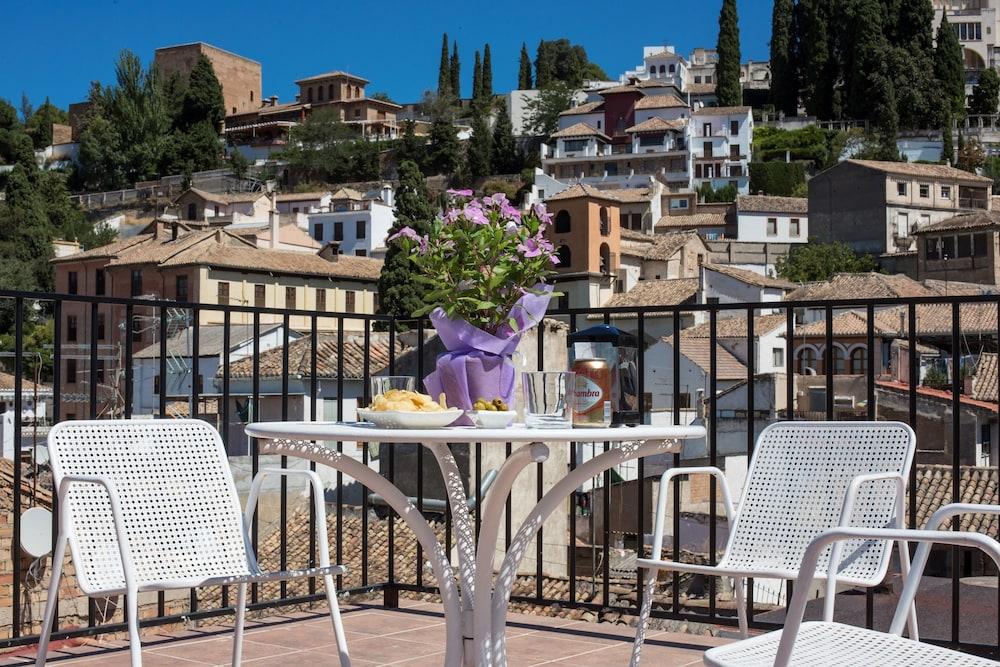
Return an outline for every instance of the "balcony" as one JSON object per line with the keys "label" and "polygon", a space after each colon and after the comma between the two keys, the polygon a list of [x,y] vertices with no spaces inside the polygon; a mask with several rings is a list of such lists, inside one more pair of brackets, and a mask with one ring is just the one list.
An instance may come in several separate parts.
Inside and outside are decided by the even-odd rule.
{"label": "balcony", "polygon": [[[997,502],[996,360],[999,298],[995,295],[872,300],[855,293],[836,300],[551,309],[548,316],[562,322],[531,342],[532,350],[547,350],[540,366],[554,370],[568,331],[605,318],[655,341],[637,357],[642,422],[706,424],[709,435],[672,461],[642,460],[584,488],[546,523],[536,561],[517,575],[508,627],[511,664],[626,664],[637,605],[636,555],[648,553],[658,474],[666,465],[692,466],[714,461],[739,478],[753,452],[755,433],[790,413],[798,420],[855,419],[903,420],[914,426],[921,441],[909,481],[905,522],[920,527],[936,507],[956,495],[971,502]],[[138,364],[183,366],[185,359],[136,356],[126,343],[120,356],[107,353],[83,318],[78,340],[91,341],[93,356],[55,338],[39,346],[52,352],[55,373],[42,379],[60,399],[50,412],[57,423],[73,416],[164,417],[195,412],[222,432],[244,496],[252,469],[279,463],[242,435],[247,420],[306,414],[322,419],[351,419],[371,376],[383,372],[426,373],[432,332],[427,323],[404,323],[387,316],[67,295],[0,292],[0,301],[15,302],[29,318],[101,308],[111,322],[142,316],[161,337],[170,335],[168,311],[197,309],[230,315],[223,322],[296,318],[321,329],[345,331],[345,319],[363,323],[367,343],[342,354],[326,340],[323,360],[303,353],[296,368],[273,363],[281,348],[242,350],[240,360],[223,353],[218,371],[184,401],[139,394],[133,381]],[[352,656],[362,664],[442,664],[443,628],[436,583],[411,532],[396,515],[373,503],[366,489],[346,476],[324,475],[331,554],[349,568],[339,585]],[[927,594],[917,598],[922,638],[973,653],[991,654],[997,644],[996,570],[966,550],[953,559],[948,549],[936,553],[925,579]],[[148,664],[214,664],[228,662],[234,591],[208,587],[165,594],[142,593],[139,600]],[[736,603],[726,579],[662,578],[652,599],[656,623],[643,653],[650,665],[697,665],[703,648],[733,639]],[[260,584],[251,594],[252,627],[246,637],[245,659],[271,664],[330,662],[332,634],[315,581]],[[124,665],[122,600],[86,602],[71,583],[62,592],[52,659],[61,664]],[[314,559],[308,493],[291,483],[269,488],[253,526],[261,565],[300,567]],[[0,573],[8,581],[0,623],[5,666],[29,663],[46,594],[47,561],[4,557]],[[14,412],[20,464],[0,469],[6,548],[23,532],[22,510],[53,504],[43,444]],[[686,482],[672,498],[670,549],[698,562],[710,562],[724,549],[727,527],[717,495]],[[345,454],[409,487],[436,534],[452,543],[455,529],[423,501],[436,499],[441,480],[423,472],[427,460],[401,447],[375,448],[341,442]],[[883,624],[900,591],[894,564],[883,588],[842,592],[837,598],[837,620],[856,625]],[[788,589],[758,581],[748,602],[754,632],[781,627]],[[664,338],[682,355],[697,338],[740,342],[727,348],[755,351],[741,360],[718,345],[685,363],[685,383],[695,381],[698,390],[682,395],[668,354],[655,357]],[[469,447],[463,469],[471,487],[481,483],[491,464],[487,447]],[[14,360],[15,395],[27,387],[26,337],[14,336],[4,354]],[[64,384],[70,359],[84,371],[100,351],[107,380]],[[963,370],[932,386],[931,361],[955,357]],[[792,340],[774,371],[772,351],[757,349],[764,334],[779,347]],[[586,449],[565,452],[565,467],[584,464]],[[996,539],[997,524],[983,519],[975,529]],[[660,326],[702,320],[701,331]],[[134,411],[139,404],[160,404],[150,415]],[[819,613],[823,600],[810,600],[808,614]],[[818,315],[817,321],[799,322],[795,313]],[[296,344],[307,343],[316,332],[306,330]]]}

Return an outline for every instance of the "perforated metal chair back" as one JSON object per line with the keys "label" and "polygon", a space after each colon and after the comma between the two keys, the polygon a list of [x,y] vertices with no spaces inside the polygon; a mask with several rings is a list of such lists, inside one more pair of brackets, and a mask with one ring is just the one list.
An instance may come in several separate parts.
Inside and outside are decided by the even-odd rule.
{"label": "perforated metal chair back", "polygon": [[[213,578],[250,575],[258,569],[246,541],[241,508],[223,444],[216,430],[201,420],[161,420],[139,421],[69,421],[54,426],[47,441],[56,488],[64,475],[99,475],[111,481],[118,492],[137,587],[185,588]],[[108,493],[96,484],[74,484],[68,493],[69,515],[68,538],[81,590],[87,595],[124,592],[126,586]]]}
{"label": "perforated metal chair back", "polygon": [[[794,579],[808,544],[820,533],[839,524],[842,508],[851,481],[860,474],[897,473],[907,478],[915,451],[915,435],[908,425],[898,422],[783,422],[766,427],[757,441],[734,526],[720,567],[758,571],[784,572]],[[882,541],[862,541],[844,542],[841,547],[838,580],[855,585],[873,585],[881,581],[887,569],[892,545]],[[895,527],[897,488],[892,480],[881,480],[861,485],[850,521],[850,526],[870,528]],[[820,558],[818,572],[825,573],[829,563],[830,548]]]}

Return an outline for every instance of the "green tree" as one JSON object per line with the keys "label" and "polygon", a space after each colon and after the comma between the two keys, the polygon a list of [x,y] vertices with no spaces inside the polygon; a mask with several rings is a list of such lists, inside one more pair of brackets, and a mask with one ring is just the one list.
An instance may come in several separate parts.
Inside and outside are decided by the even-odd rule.
{"label": "green tree", "polygon": [[499,104],[493,129],[493,154],[494,172],[502,174],[512,174],[517,173],[521,170],[523,161],[514,138],[512,123],[505,104]]}
{"label": "green tree", "polygon": [[777,111],[782,112],[787,116],[797,115],[798,97],[798,81],[793,59],[793,0],[775,0],[772,12],[772,31],[770,43],[771,85],[771,101]]}
{"label": "green tree", "polygon": [[180,123],[181,129],[189,129],[200,123],[206,122],[217,131],[225,114],[224,102],[221,85],[218,80],[211,62],[206,56],[200,55],[192,68],[188,81],[183,101]]}
{"label": "green tree", "polygon": [[558,126],[559,114],[571,107],[573,90],[569,85],[563,82],[558,81],[540,89],[539,94],[525,102],[525,128],[532,134],[539,136],[547,137],[555,132]]}
{"label": "green tree", "polygon": [[896,144],[899,122],[897,109],[895,87],[889,70],[891,49],[886,38],[882,18],[882,7],[879,0],[856,0],[851,31],[854,36],[857,55],[851,74],[850,87],[852,104],[860,110],[867,109],[869,119],[878,136],[882,159],[899,159]]}
{"label": "green tree", "polygon": [[402,138],[399,143],[396,154],[398,163],[409,160],[418,165],[423,164],[426,158],[424,141],[416,136],[415,131],[415,122],[409,119],[404,122],[404,129]]}
{"label": "green tree", "polygon": [[798,17],[798,29],[799,67],[803,75],[801,81],[801,93],[806,113],[822,119],[829,119],[833,117],[834,98],[834,83],[831,76],[832,65],[831,60],[828,0],[799,0],[797,7]]}
{"label": "green tree", "polygon": [[391,103],[395,104],[395,102],[388,92],[382,91],[377,91],[368,96],[370,99],[382,101]]}
{"label": "green tree", "polygon": [[843,242],[817,243],[812,241],[809,243],[796,245],[786,258],[779,258],[776,264],[776,272],[781,278],[797,283],[828,281],[837,273],[855,273],[870,272],[876,269],[875,260],[869,255],[859,255]]}
{"label": "green tree", "polygon": [[[423,305],[424,284],[413,278],[413,265],[405,251],[397,241],[388,241],[382,270],[377,283],[381,313],[407,319]],[[399,187],[396,194],[395,221],[390,231],[390,237],[404,227],[410,227],[420,234],[426,234],[435,211],[430,202],[424,177],[416,163],[406,160],[399,165]]]}
{"label": "green tree", "polygon": [[545,88],[556,82],[563,82],[574,88],[581,86],[585,79],[604,79],[608,77],[601,68],[590,62],[584,47],[572,44],[568,39],[562,38],[555,40],[541,40],[536,53],[535,68],[536,72],[535,81],[535,88]]}
{"label": "green tree", "polygon": [[52,127],[54,123],[64,124],[68,122],[68,116],[66,112],[52,104],[47,96],[45,102],[35,110],[25,124],[25,130],[32,140],[35,149],[42,149],[52,145]]}
{"label": "green tree", "polygon": [[427,163],[431,173],[453,175],[459,166],[460,158],[460,145],[454,124],[454,109],[450,106],[450,97],[426,99],[423,105],[425,112],[431,116],[431,126],[429,140]]}
{"label": "green tree", "polygon": [[477,49],[474,58],[472,90],[472,99],[474,104],[481,102],[482,92],[482,67],[480,53]]}
{"label": "green tree", "polygon": [[52,288],[52,271],[49,262],[53,254],[52,242],[55,230],[45,214],[45,203],[33,184],[27,170],[20,163],[11,171],[4,191],[5,199],[0,217],[0,256],[4,257],[4,263],[11,261],[21,262],[31,280],[32,288],[47,291]]}
{"label": "green tree", "polygon": [[492,67],[490,46],[487,42],[484,47],[482,64],[481,87],[481,95],[486,102],[491,104],[493,96]]}
{"label": "green tree", "polygon": [[991,67],[981,71],[978,81],[974,87],[969,107],[970,113],[976,115],[993,115],[997,113],[998,103],[1000,99],[1000,74]]}
{"label": "green tree", "polygon": [[289,148],[280,155],[285,159],[305,177],[316,181],[339,182],[378,178],[378,147],[375,143],[359,138],[355,130],[341,121],[339,111],[332,109],[319,109],[307,117],[305,121],[291,130]]}
{"label": "green tree", "polygon": [[0,98],[0,130],[7,130],[14,129],[18,124],[17,111],[13,105],[7,100],[3,98]]}
{"label": "green tree", "polygon": [[943,93],[945,101],[949,104],[951,111],[955,116],[960,118],[964,115],[965,103],[965,89],[964,66],[961,46],[957,35],[950,25],[945,14],[937,31],[936,46],[934,57],[934,72]]}
{"label": "green tree", "polygon": [[536,87],[541,88],[550,84],[556,79],[556,65],[555,61],[556,55],[550,44],[544,40],[540,40],[539,44],[536,50],[535,64],[535,83]]}
{"label": "green tree", "polygon": [[523,90],[532,89],[532,66],[530,57],[525,43],[522,43],[519,66],[518,85],[518,89]]}
{"label": "green tree", "polygon": [[742,104],[742,89],[740,81],[740,66],[741,54],[736,0],[723,0],[722,6],[719,17],[719,27],[717,47],[718,59],[715,70],[716,86],[716,96],[720,106],[738,106]]}
{"label": "green tree", "polygon": [[705,182],[697,190],[700,200],[704,203],[730,203],[735,201],[738,193],[736,187],[730,184],[723,186],[718,189],[714,189],[711,183]]}
{"label": "green tree", "polygon": [[965,171],[972,173],[977,173],[978,169],[984,166],[986,159],[985,153],[979,141],[973,140],[964,141],[959,149],[956,163],[956,167]]}
{"label": "green tree", "polygon": [[229,156],[229,168],[234,179],[241,180],[246,179],[249,174],[249,169],[250,163],[240,150],[233,148]]}
{"label": "green tree", "polygon": [[451,68],[449,58],[448,37],[446,32],[442,37],[442,42],[440,59],[438,85],[437,92],[438,96],[446,96],[452,92],[452,85]]}
{"label": "green tree", "polygon": [[460,70],[460,64],[457,44],[457,40],[452,42],[452,50],[449,69],[451,89],[451,94],[456,101],[461,99]]}
{"label": "green tree", "polygon": [[493,173],[493,138],[488,121],[488,112],[484,105],[478,104],[474,110],[472,121],[472,135],[467,150],[466,158],[467,166],[466,171],[473,182]]}

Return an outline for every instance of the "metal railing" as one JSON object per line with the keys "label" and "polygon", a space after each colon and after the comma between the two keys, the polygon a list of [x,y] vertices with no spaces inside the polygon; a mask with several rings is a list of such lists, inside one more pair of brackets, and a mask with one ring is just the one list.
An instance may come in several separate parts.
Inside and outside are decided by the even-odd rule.
{"label": "metal railing", "polygon": [[[795,374],[797,346],[822,350],[817,368],[823,368],[838,344],[866,345],[871,361],[857,377],[860,407],[850,417],[883,418],[877,398],[888,336],[905,348],[892,363],[907,363],[904,418],[918,426],[918,401],[922,400],[920,361],[930,343],[944,350],[995,354],[1000,340],[1000,295],[895,299],[705,304],[646,307],[552,309],[549,314],[572,332],[604,321],[634,332],[640,341],[668,344],[666,366],[653,367],[646,349],[640,349],[636,392],[643,421],[665,417],[674,423],[703,417],[707,432],[704,456],[696,460],[718,466],[726,456],[752,457],[763,413],[771,420],[809,416],[835,418],[837,375],[801,376]],[[136,360],[140,347],[153,347],[160,377],[167,378],[168,310],[189,310],[191,323],[221,316],[224,351],[239,343],[231,335],[237,322],[251,325],[249,377],[234,378],[227,353],[216,374],[216,391],[199,394],[198,383],[192,382],[190,415],[217,422],[228,448],[243,422],[260,418],[264,398],[272,402],[273,418],[292,419],[292,382],[313,419],[345,418],[351,401],[368,402],[371,375],[399,372],[405,350],[409,371],[422,378],[434,362],[427,358],[433,333],[428,324],[379,315],[205,304],[181,304],[169,301],[0,291],[0,305],[13,306],[14,443],[23,444],[27,435],[19,417],[27,380],[26,330],[34,318],[52,318],[53,421],[70,418],[68,405],[85,394],[83,417],[136,418],[135,406],[151,397],[136,395]],[[608,473],[579,495],[590,509],[600,506],[604,525],[589,538],[594,558],[587,573],[576,551],[578,503],[571,504],[565,536],[545,527],[536,541],[535,570],[520,577],[513,602],[634,614],[641,602],[642,573],[612,578],[613,532],[633,539],[632,551],[642,551],[655,497],[642,483],[634,483],[635,511],[612,526],[613,500],[628,483]],[[383,520],[372,514],[367,488],[348,503],[341,473],[327,511],[336,519],[335,558],[355,558],[361,565],[340,588],[345,594],[382,592],[386,606],[396,606],[400,591],[437,592],[434,582],[425,579],[420,546],[405,563],[397,542],[406,538],[390,510]],[[28,566],[17,555],[23,510],[33,499],[24,483],[30,467],[14,465],[11,483],[12,561],[10,605],[11,626],[0,647],[34,644]],[[716,578],[709,578],[705,600],[683,595],[681,578],[675,573],[659,589],[669,597],[654,604],[654,617],[734,626],[733,602],[722,595]],[[770,376],[774,384],[773,404],[758,406],[756,388],[766,381],[754,352],[745,357],[745,379],[733,378],[728,354],[719,343],[742,338],[753,351],[761,337],[776,332],[786,340],[783,372]],[[965,387],[960,373],[953,373],[945,399],[938,398],[952,446],[933,461],[951,470],[951,500],[966,499],[961,477],[967,457],[961,446]],[[950,625],[943,637],[924,631],[924,637],[972,652],[997,655],[1000,639],[988,644],[963,637],[962,555],[957,548],[950,550]],[[216,605],[204,606],[202,592],[193,589],[181,605],[159,593],[155,614],[142,620],[144,627],[232,614],[232,598],[224,588]],[[416,466],[398,467],[398,447],[382,447],[377,451],[361,447],[361,461],[368,466],[377,452],[381,474],[415,487],[418,508],[428,496],[422,447],[415,451]],[[254,549],[276,540],[281,567],[289,566],[289,518],[294,500],[283,480],[277,498],[279,518],[269,535],[257,516],[251,529]],[[718,406],[736,379],[746,384],[746,396],[739,415],[746,422],[735,449],[721,448],[719,422],[731,423]],[[54,639],[125,631],[121,612],[100,618],[92,601],[85,626],[56,623]],[[276,596],[266,596],[263,587],[253,586],[249,607],[255,610],[324,600],[312,581],[306,594],[290,594],[283,581]],[[710,482],[707,507],[708,540],[701,557],[714,565],[722,548],[715,481]],[[690,343],[681,327],[694,319],[707,323],[709,358],[681,360]],[[105,385],[93,371],[75,392],[64,381],[69,358],[98,367],[99,352],[115,363],[105,363]],[[909,482],[907,526],[918,526],[917,467],[927,455],[918,428],[918,454]],[[681,559],[683,538],[680,481],[675,479],[672,510],[674,543],[669,558]],[[64,314],[81,312],[79,333],[90,349],[84,354],[69,352],[80,347],[62,342]],[[538,327],[534,351],[539,369],[553,367],[552,329]],[[107,320],[125,323],[119,341],[99,341],[94,323],[100,311],[113,315]],[[468,449],[469,486],[481,489],[485,446],[477,443]],[[840,337],[834,318],[850,309],[865,320],[864,332]],[[805,406],[796,386],[805,376],[824,389],[822,406]],[[359,553],[349,554],[343,526],[349,514],[361,521]],[[552,575],[544,546],[566,546],[565,574]],[[754,601],[752,581],[747,602],[752,627],[778,627]],[[704,391],[699,405],[682,392],[690,387],[689,368],[701,368]],[[805,329],[795,321],[795,311],[824,313],[826,327]],[[310,353],[290,372],[290,343],[308,340]],[[877,593],[867,589],[862,624],[873,627]],[[384,562],[372,560],[368,552],[384,528],[387,552]],[[262,331],[280,324],[279,347],[265,350]],[[258,443],[251,438],[246,459],[253,474],[261,465]],[[143,316],[148,331],[142,343],[132,343],[132,321]],[[361,341],[362,358],[345,359],[344,346],[352,336]],[[888,308],[900,328],[893,335],[875,321]],[[319,339],[336,342],[337,358],[320,360]],[[191,329],[190,357],[200,359],[201,327]],[[541,499],[547,476],[554,472],[537,465],[535,494]],[[154,417],[168,418],[168,396],[157,394]],[[768,331],[759,330],[759,314],[777,310],[784,318],[767,320]],[[552,578],[565,582],[565,596],[545,593]],[[664,391],[650,385],[653,370],[669,377]],[[511,501],[508,497],[504,545],[512,540]],[[453,526],[446,515],[441,529],[450,553]],[[280,355],[280,370],[260,365],[264,355]],[[206,397],[217,400],[217,412],[198,415]],[[245,396],[246,412],[234,414],[230,398]],[[567,452],[570,469],[583,463],[575,445]],[[637,461],[634,480],[647,479],[647,461]],[[690,465],[695,461],[674,453],[670,466]],[[612,606],[612,588],[634,590],[636,597],[618,595]],[[741,330],[734,332],[730,316],[743,316]],[[316,560],[316,540],[309,538],[309,561]],[[477,503],[473,513],[477,535],[481,512]],[[731,372],[720,378],[723,354]],[[310,536],[317,517],[309,510]],[[376,577],[371,570],[384,567],[385,575]],[[998,475],[996,462],[984,473]],[[761,363],[773,358],[764,350]],[[328,412],[320,410],[320,393]]]}

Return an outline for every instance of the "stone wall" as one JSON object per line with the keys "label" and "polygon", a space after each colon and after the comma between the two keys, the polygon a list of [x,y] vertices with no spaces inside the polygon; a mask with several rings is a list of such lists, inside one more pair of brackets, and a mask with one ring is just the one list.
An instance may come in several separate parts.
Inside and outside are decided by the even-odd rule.
{"label": "stone wall", "polygon": [[212,46],[203,42],[156,49],[154,62],[161,74],[169,75],[176,72],[187,78],[199,55],[204,55],[211,61],[216,75],[222,87],[226,115],[256,111],[261,105],[262,83],[262,71],[260,63]]}

